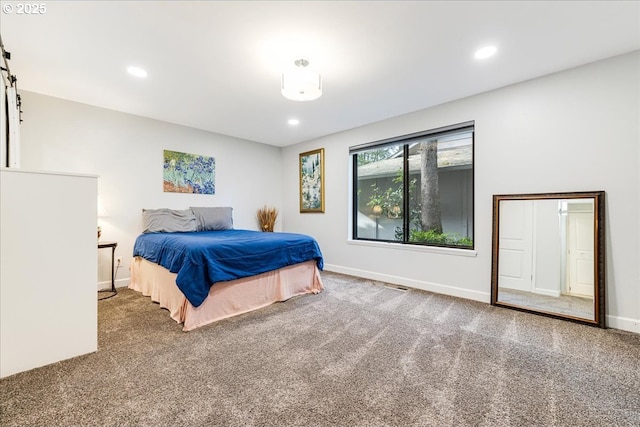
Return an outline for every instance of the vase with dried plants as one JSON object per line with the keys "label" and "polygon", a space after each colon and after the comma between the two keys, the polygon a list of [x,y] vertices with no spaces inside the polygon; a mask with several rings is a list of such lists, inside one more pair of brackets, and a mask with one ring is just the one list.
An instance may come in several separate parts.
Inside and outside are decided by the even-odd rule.
{"label": "vase with dried plants", "polygon": [[261,230],[267,232],[273,232],[275,224],[278,214],[278,210],[273,207],[269,207],[265,205],[265,206],[259,209],[257,213],[257,216]]}

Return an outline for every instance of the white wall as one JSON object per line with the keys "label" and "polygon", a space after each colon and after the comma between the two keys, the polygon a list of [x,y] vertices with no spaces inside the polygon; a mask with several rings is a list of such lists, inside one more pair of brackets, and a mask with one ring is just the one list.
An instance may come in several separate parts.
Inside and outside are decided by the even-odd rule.
{"label": "white wall", "polygon": [[[235,228],[259,229],[255,218],[257,209],[267,203],[281,210],[281,168],[280,149],[275,147],[104,109],[33,93],[22,91],[23,106],[22,143],[22,167],[28,169],[58,171],[98,175],[98,193],[110,217],[100,220],[103,229],[101,240],[118,242],[115,256],[123,256],[123,265],[117,273],[117,286],[128,286],[130,260],[135,239],[142,229],[141,208],[166,208],[184,209],[193,206],[233,206]],[[200,154],[216,158],[216,195],[204,195],[163,193],[163,149]],[[98,288],[110,288],[110,250],[100,250]],[[276,229],[281,230],[281,221],[277,221]]]}
{"label": "white wall", "polygon": [[[284,230],[309,233],[317,238],[324,253],[327,269],[398,283],[488,302],[490,298],[492,194],[585,191],[606,190],[607,292],[606,306],[608,326],[640,332],[640,229],[640,118],[640,53],[632,53],[369,125],[283,149],[284,180],[283,184]],[[460,256],[457,252],[443,253],[396,248],[389,244],[361,245],[349,242],[350,181],[348,147],[359,144],[463,122],[475,119],[475,257]],[[324,214],[299,214],[298,209],[298,153],[325,147],[326,175],[326,210]]]}
{"label": "white wall", "polygon": [[534,292],[552,296],[559,297],[561,293],[562,275],[563,277],[562,262],[564,257],[561,235],[558,200],[536,200],[533,204],[533,218],[534,224],[533,229],[535,269],[534,272]]}

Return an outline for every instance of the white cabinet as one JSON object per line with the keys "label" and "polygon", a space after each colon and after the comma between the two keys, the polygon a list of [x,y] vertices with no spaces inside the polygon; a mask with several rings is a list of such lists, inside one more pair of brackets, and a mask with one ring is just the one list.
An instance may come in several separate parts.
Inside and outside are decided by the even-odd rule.
{"label": "white cabinet", "polygon": [[97,250],[96,231],[97,209],[97,176],[22,171],[18,169],[0,169],[0,378],[97,350],[97,299],[95,286],[97,275]]}

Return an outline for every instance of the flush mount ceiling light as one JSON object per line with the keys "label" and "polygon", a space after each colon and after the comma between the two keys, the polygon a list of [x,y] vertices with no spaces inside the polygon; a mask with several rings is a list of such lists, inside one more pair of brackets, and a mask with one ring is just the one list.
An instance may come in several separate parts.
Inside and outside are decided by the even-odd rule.
{"label": "flush mount ceiling light", "polygon": [[298,125],[300,123],[298,119],[293,118],[288,120],[288,124],[294,126]]}
{"label": "flush mount ceiling light", "polygon": [[305,58],[297,58],[294,62],[294,67],[286,71],[282,74],[281,87],[281,93],[285,98],[296,101],[310,101],[319,98],[322,94],[322,80],[320,75],[308,68],[309,64],[309,60]]}
{"label": "flush mount ceiling light", "polygon": [[497,49],[495,46],[486,46],[477,50],[475,53],[475,58],[478,59],[484,59],[488,58],[492,56],[496,53]]}

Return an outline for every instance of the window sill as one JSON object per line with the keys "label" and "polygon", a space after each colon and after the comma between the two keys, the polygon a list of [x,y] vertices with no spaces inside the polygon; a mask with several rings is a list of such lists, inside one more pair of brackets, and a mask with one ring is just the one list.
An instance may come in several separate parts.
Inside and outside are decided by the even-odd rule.
{"label": "window sill", "polygon": [[475,250],[451,248],[428,246],[405,244],[389,242],[382,242],[359,240],[348,239],[347,244],[351,245],[384,248],[391,248],[396,249],[421,252],[443,254],[448,255],[470,257],[477,257],[477,251]]}

